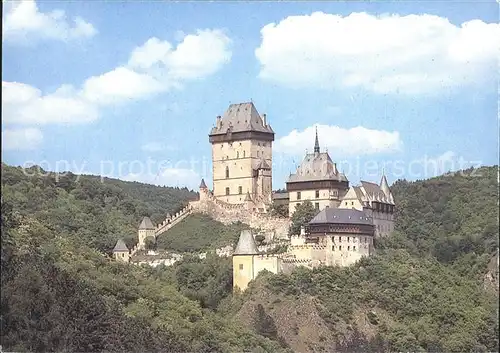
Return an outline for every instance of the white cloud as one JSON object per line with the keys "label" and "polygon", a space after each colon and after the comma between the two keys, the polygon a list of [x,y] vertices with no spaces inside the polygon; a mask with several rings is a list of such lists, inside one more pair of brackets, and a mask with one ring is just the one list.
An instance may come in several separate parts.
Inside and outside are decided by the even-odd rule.
{"label": "white cloud", "polygon": [[58,90],[51,94],[43,95],[41,91],[29,85],[15,82],[8,82],[2,81],[2,119],[4,123],[27,124],[71,123],[89,122],[95,120],[98,116],[98,111],[93,105],[77,96],[71,86],[61,86]]}
{"label": "white cloud", "polygon": [[[360,155],[364,155],[380,153],[390,153],[399,151],[404,147],[398,131],[388,132],[390,131],[368,129],[362,126],[346,129],[337,126],[321,125],[317,125],[320,145],[323,152],[327,147],[329,152],[337,156]],[[275,151],[290,155],[301,156],[305,154],[306,148],[309,152],[313,151],[315,135],[315,126],[311,126],[301,131],[293,130],[286,136],[282,137],[275,142]]]}
{"label": "white cloud", "polygon": [[23,43],[35,39],[50,39],[66,41],[81,38],[88,38],[94,36],[97,32],[93,25],[79,17],[75,17],[69,21],[64,11],[60,10],[55,10],[49,13],[44,13],[40,12],[34,0],[22,0],[20,1],[13,1],[3,2],[4,9],[5,13],[3,23],[3,39],[15,43]]}
{"label": "white cloud", "polygon": [[143,99],[151,95],[162,91],[167,88],[159,83],[159,82],[149,75],[136,72],[128,68],[123,67],[119,67],[111,71],[101,75],[92,77],[86,80],[83,85],[82,94],[88,101],[104,105],[118,103],[129,100]]}
{"label": "white cloud", "polygon": [[[147,99],[155,95],[181,86],[187,80],[198,79],[211,75],[231,59],[230,39],[220,30],[205,30],[186,36],[174,51],[171,45],[156,38],[152,38],[132,52],[128,65],[118,67],[101,75],[90,77],[78,88],[68,85],[63,85],[54,93],[44,94],[38,89],[27,84],[14,82],[2,82],[2,119],[7,123],[30,124],[67,123],[89,122],[98,118],[102,107],[139,100]],[[192,54],[197,58],[189,58]]]}
{"label": "white cloud", "polygon": [[43,135],[41,131],[37,129],[33,128],[27,128],[25,129],[21,128],[19,129],[7,129],[2,131],[2,149],[7,150],[30,150],[35,149],[42,143],[43,139]]}
{"label": "white cloud", "polygon": [[232,54],[230,49],[231,41],[223,31],[217,29],[213,30],[198,30],[196,34],[185,35],[183,39],[174,50],[173,45],[166,41],[162,41],[155,37],[151,38],[143,45],[137,48],[133,51],[129,61],[129,66],[136,69],[145,70],[158,79],[163,82],[178,82],[184,80],[197,79],[205,77],[212,74],[221,68],[222,66],[230,61]]}
{"label": "white cloud", "polygon": [[457,26],[451,23],[445,18],[426,14],[405,16],[393,15],[375,16],[364,13],[353,13],[346,17],[318,12],[306,16],[289,16],[277,24],[271,23],[261,29],[262,43],[255,53],[261,65],[260,78],[295,87],[320,87],[326,89],[348,87],[359,87],[379,93],[394,93],[417,94],[458,87],[495,76],[500,49],[500,24],[488,24],[478,20],[469,21]]}
{"label": "white cloud", "polygon": [[148,174],[137,174],[131,173],[119,179],[130,181],[136,181],[156,185],[162,186],[164,185],[174,187],[187,187],[190,189],[197,189],[201,180],[201,176],[192,169],[176,168],[168,168],[157,174],[158,175]]}

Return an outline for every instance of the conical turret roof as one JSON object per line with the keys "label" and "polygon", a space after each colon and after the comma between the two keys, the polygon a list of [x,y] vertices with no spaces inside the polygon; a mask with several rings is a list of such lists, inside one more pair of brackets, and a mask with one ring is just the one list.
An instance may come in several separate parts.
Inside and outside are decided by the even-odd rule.
{"label": "conical turret roof", "polygon": [[244,201],[252,201],[252,199],[249,192],[247,191]]}
{"label": "conical turret roof", "polygon": [[257,247],[257,246],[251,231],[249,230],[242,230],[239,239],[238,243],[234,252],[233,255],[254,255],[259,253]]}
{"label": "conical turret roof", "polygon": [[155,228],[150,218],[148,217],[144,217],[139,227],[139,229],[155,229]]}
{"label": "conical turret roof", "polygon": [[207,187],[203,178],[201,180],[200,187],[198,188],[203,189],[207,189]]}
{"label": "conical turret roof", "polygon": [[390,198],[390,194],[391,194],[390,190],[385,174],[383,174],[381,179],[380,186],[381,189],[387,198]]}
{"label": "conical turret roof", "polygon": [[116,244],[113,250],[113,252],[128,252],[129,250],[125,243],[122,239],[119,239]]}

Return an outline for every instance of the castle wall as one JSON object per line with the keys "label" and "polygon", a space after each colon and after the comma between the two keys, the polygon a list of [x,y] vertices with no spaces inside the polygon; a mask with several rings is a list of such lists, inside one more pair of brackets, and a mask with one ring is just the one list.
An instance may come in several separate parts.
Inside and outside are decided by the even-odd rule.
{"label": "castle wall", "polygon": [[[243,140],[245,141],[240,141],[217,143],[212,143],[213,181],[213,192],[214,196],[228,203],[237,204],[243,203],[247,191],[252,195],[258,195],[257,188],[257,178],[254,177],[253,170],[258,164],[263,157],[270,167],[272,164],[272,141]],[[269,171],[269,175],[265,177],[264,186],[270,193],[272,189],[272,173]],[[229,195],[226,195],[226,188],[229,188]],[[229,176],[226,175],[226,167],[229,171]]]}
{"label": "castle wall", "polygon": [[267,241],[275,239],[284,239],[288,238],[288,232],[291,222],[288,218],[284,218],[272,217],[267,214],[261,214],[253,212],[243,205],[228,204],[213,197],[210,193],[207,192],[199,201],[191,202],[190,205],[194,212],[206,214],[218,221],[225,224],[230,224],[239,221],[248,225],[253,228],[260,229],[266,236]]}
{"label": "castle wall", "polygon": [[[302,203],[307,200],[311,201],[312,204],[320,211],[326,208],[326,207],[337,208],[340,203],[339,197],[341,197],[340,190],[336,189],[319,189],[319,196],[320,197],[316,198],[316,190],[307,190],[293,191],[289,192],[289,212],[290,216],[294,213],[296,208],[298,204]],[[298,197],[298,192],[300,192],[300,200]]]}
{"label": "castle wall", "polygon": [[254,258],[254,271],[255,277],[257,276],[260,271],[266,270],[275,274],[281,272],[281,265],[280,267],[281,262],[279,258],[276,256],[259,255],[255,255]]}

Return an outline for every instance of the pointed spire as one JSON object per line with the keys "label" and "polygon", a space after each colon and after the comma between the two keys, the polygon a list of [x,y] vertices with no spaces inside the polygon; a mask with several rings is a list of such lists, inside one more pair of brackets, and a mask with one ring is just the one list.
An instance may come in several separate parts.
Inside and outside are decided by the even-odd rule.
{"label": "pointed spire", "polygon": [[244,200],[245,202],[250,201],[252,201],[252,199],[249,192],[247,190],[246,196]]}
{"label": "pointed spire", "polygon": [[200,187],[198,188],[203,189],[207,189],[207,187],[203,178],[201,180]]}
{"label": "pointed spire", "polygon": [[315,142],[314,151],[315,153],[319,153],[320,151],[318,135],[317,127],[316,125],[316,129]]}
{"label": "pointed spire", "polygon": [[390,198],[390,194],[391,194],[387,180],[385,174],[385,170],[383,170],[381,181],[380,183],[380,187],[383,192],[388,199]]}

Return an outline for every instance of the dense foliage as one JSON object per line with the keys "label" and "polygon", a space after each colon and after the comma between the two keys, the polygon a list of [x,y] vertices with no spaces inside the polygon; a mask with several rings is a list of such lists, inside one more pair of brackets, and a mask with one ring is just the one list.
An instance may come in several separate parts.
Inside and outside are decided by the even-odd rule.
{"label": "dense foliage", "polygon": [[223,299],[227,297],[232,291],[232,262],[231,258],[225,257],[219,257],[213,253],[208,253],[206,259],[202,260],[197,256],[184,256],[184,258],[170,267],[163,266],[159,266],[155,269],[154,273],[157,277],[168,281],[175,284],[176,288],[184,295],[190,299],[198,301],[202,307],[215,310]]}
{"label": "dense foliage", "polygon": [[[42,209],[29,213],[20,183],[28,194],[37,187],[21,173],[17,181],[11,168],[3,166],[10,173],[8,183],[3,184],[2,193],[2,229],[1,338],[2,347],[11,351],[45,351],[82,352],[111,351],[190,352],[281,351],[281,344],[249,331],[236,321],[223,317],[203,307],[213,307],[230,292],[228,264],[209,257],[206,262],[197,264],[189,259],[172,269],[175,279],[168,275],[160,275],[154,269],[119,263],[93,248],[94,243],[87,241],[107,234],[89,226],[92,237],[78,239],[79,232],[65,226],[73,220],[55,216],[52,210],[45,210],[49,216],[41,217]],[[46,203],[47,207],[62,205],[73,208],[71,217],[84,218],[86,209],[78,207],[85,205],[57,186],[41,188],[41,194],[55,192],[54,199]],[[111,215],[98,195],[86,201],[89,205],[107,212],[104,217]],[[195,284],[202,268],[205,277]],[[47,201],[39,195],[38,201]],[[124,217],[120,220],[125,223],[128,217]],[[122,190],[124,197],[130,197]],[[184,296],[180,291],[194,299]]]}
{"label": "dense foliage", "polygon": [[[290,275],[277,275],[268,278],[268,285],[271,290],[288,295],[303,293],[314,296],[319,299],[321,314],[335,331],[335,324],[341,320],[353,323],[354,310],[361,308],[368,312],[374,312],[372,320],[377,328],[377,342],[365,342],[374,345],[371,350],[396,351],[435,351],[458,352],[470,351],[481,352],[498,350],[498,341],[497,298],[486,293],[479,282],[465,278],[446,266],[433,259],[421,259],[410,255],[404,250],[386,250],[377,256],[364,259],[355,265],[347,268],[325,267],[312,270],[298,268]],[[380,311],[388,313],[391,318],[385,322],[377,323],[376,313]],[[359,350],[359,346],[351,349]]]}
{"label": "dense foliage", "polygon": [[121,236],[130,248],[137,242],[137,228],[143,216],[149,216],[156,223],[160,223],[169,212],[173,213],[182,208],[189,199],[196,198],[196,193],[184,189],[165,187],[158,187],[151,185],[106,178],[101,182],[100,176],[80,176],[70,173],[59,174],[47,172],[37,167],[26,169],[12,167],[2,164],[2,199],[12,206],[14,212],[36,219],[58,234],[63,234],[103,252],[109,252]]}
{"label": "dense foliage", "polygon": [[204,250],[213,250],[217,248],[237,243],[240,234],[243,229],[248,229],[248,226],[240,222],[237,222],[229,225],[225,225],[213,219],[206,215],[200,214],[193,214],[188,216],[178,224],[167,232],[157,237],[157,249],[165,249],[180,252],[196,252]]}
{"label": "dense foliage", "polygon": [[417,256],[426,256],[430,254],[442,263],[451,264],[464,275],[477,275],[483,273],[487,263],[498,248],[498,204],[499,188],[497,179],[498,167],[485,167],[477,169],[470,169],[417,182],[399,180],[391,187],[397,204],[395,219],[396,232],[390,237],[379,243],[379,247],[402,248]]}
{"label": "dense foliage", "polygon": [[295,210],[291,218],[292,224],[290,228],[290,235],[296,235],[300,234],[301,228],[302,227],[307,225],[309,221],[310,221],[318,214],[318,210],[316,210],[311,201],[306,200],[296,207]]}

